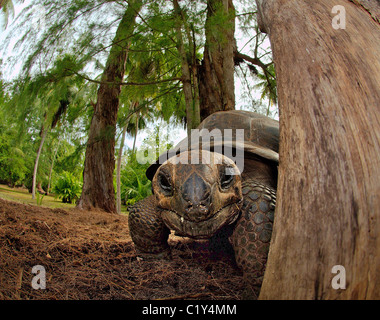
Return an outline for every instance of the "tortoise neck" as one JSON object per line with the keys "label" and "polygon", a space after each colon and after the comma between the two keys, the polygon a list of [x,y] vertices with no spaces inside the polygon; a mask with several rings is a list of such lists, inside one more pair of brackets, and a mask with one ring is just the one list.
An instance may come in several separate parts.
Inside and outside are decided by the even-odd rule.
{"label": "tortoise neck", "polygon": [[269,163],[263,162],[262,160],[258,160],[249,158],[245,158],[244,166],[244,170],[242,174],[242,180],[244,181],[250,179],[255,180],[265,185],[267,185],[275,189],[277,188],[277,167]]}

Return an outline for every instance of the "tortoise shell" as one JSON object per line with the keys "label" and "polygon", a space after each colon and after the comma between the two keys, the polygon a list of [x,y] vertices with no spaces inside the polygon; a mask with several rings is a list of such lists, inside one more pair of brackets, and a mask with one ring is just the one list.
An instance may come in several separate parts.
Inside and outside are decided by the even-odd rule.
{"label": "tortoise shell", "polygon": [[[263,115],[253,112],[237,110],[231,111],[223,111],[214,113],[205,119],[191,136],[184,139],[173,148],[162,154],[157,161],[148,168],[146,172],[147,177],[152,180],[155,173],[161,164],[171,157],[186,150],[205,149],[212,151],[216,151],[224,154],[224,147],[228,145],[237,150],[244,150],[244,157],[255,156],[258,158],[277,166],[279,161],[279,122]],[[229,131],[224,129],[232,129]]]}

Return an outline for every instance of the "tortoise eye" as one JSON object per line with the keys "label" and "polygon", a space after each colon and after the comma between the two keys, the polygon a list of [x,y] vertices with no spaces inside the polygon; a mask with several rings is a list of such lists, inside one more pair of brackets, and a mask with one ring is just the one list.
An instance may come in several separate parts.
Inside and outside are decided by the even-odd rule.
{"label": "tortoise eye", "polygon": [[166,193],[171,193],[172,191],[172,187],[170,182],[167,176],[161,173],[158,176],[158,183],[162,190]]}
{"label": "tortoise eye", "polygon": [[222,167],[220,171],[220,182],[222,189],[228,189],[233,181],[234,180],[233,169],[234,168],[228,167]]}

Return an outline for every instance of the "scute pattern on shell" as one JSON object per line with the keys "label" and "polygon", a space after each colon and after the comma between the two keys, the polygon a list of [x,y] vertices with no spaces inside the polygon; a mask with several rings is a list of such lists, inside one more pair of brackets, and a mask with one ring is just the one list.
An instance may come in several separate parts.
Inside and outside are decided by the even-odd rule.
{"label": "scute pattern on shell", "polygon": [[[253,112],[237,110],[231,111],[223,111],[214,113],[204,120],[197,128],[201,130],[199,135],[192,135],[195,141],[190,141],[186,138],[179,142],[175,147],[160,155],[159,159],[147,169],[146,175],[151,181],[159,166],[169,158],[187,149],[196,150],[198,147],[213,151],[216,144],[225,147],[226,142],[234,148],[239,149],[244,149],[245,154],[253,154],[278,164],[279,140],[279,122],[263,115]],[[231,142],[223,135],[223,141],[217,140],[209,142],[203,141],[204,135],[214,129],[218,129],[222,131],[225,129],[232,129]],[[236,129],[244,129],[244,141],[238,141],[236,138]],[[202,134],[202,128],[206,130]]]}
{"label": "scute pattern on shell", "polygon": [[247,280],[251,285],[260,287],[265,270],[272,232],[274,217],[274,213],[276,202],[276,190],[251,180],[243,181],[243,189],[242,189],[244,200],[241,211],[241,215],[237,222],[231,237],[231,241],[234,248],[237,265],[242,269]]}

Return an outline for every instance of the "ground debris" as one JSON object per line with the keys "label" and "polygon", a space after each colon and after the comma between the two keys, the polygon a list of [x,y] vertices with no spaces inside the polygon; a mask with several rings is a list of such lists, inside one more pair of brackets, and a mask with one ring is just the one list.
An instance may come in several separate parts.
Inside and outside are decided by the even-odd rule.
{"label": "ground debris", "polygon": [[[240,299],[244,289],[241,272],[237,269],[232,257],[228,256],[216,259],[210,253],[207,242],[198,242],[171,235],[169,241],[173,255],[172,260],[144,260],[138,259],[128,232],[128,220],[126,216],[94,211],[53,209],[21,204],[0,199],[0,299],[22,299],[83,300],[94,299],[98,300],[111,299],[188,299],[233,300]],[[46,289],[34,290],[31,284],[34,276],[31,269],[37,265],[43,266],[46,271]]]}

